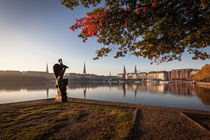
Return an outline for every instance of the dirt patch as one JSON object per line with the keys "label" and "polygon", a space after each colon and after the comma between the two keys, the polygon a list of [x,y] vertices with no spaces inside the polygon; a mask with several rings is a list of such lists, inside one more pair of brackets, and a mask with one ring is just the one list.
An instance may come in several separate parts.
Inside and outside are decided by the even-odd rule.
{"label": "dirt patch", "polygon": [[34,106],[21,108],[17,109],[12,109],[8,111],[4,111],[0,113],[0,138],[2,139],[72,139],[70,140],[79,139],[128,139],[131,127],[132,127],[132,121],[134,113],[134,109],[125,109],[114,107],[110,107],[91,105],[80,104],[70,103],[50,103],[52,104]]}
{"label": "dirt patch", "polygon": [[208,132],[204,131],[182,117],[179,112],[168,110],[167,109],[143,108],[138,122],[138,126],[137,131],[140,133],[134,133],[136,134],[135,139],[138,140],[140,139],[145,140],[149,139],[153,140],[162,139],[160,140],[177,139],[185,140],[190,139],[208,139],[210,135],[209,134]]}

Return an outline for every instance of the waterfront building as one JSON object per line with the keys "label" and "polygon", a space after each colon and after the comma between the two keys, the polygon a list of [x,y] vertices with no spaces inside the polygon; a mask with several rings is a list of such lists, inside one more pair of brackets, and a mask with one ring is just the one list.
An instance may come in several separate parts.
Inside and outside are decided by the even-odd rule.
{"label": "waterfront building", "polygon": [[119,73],[115,76],[120,79],[125,79],[125,74],[121,73]]}
{"label": "waterfront building", "polygon": [[198,69],[194,69],[191,71],[191,75],[193,75],[197,73],[198,72],[200,71]]}
{"label": "waterfront building", "polygon": [[113,79],[117,79],[116,78],[115,76],[110,76],[112,77],[108,76],[101,75],[89,74],[84,74],[72,73],[68,73],[68,79],[73,82],[74,81],[82,81],[80,82],[84,81],[82,82],[87,81],[106,81],[111,79],[109,78]]}
{"label": "waterfront building", "polygon": [[9,70],[5,71],[0,71],[0,84],[1,82],[12,81],[17,81],[23,79],[22,73],[20,71],[16,71]]}
{"label": "waterfront building", "polygon": [[174,69],[176,70],[172,70],[170,73],[169,79],[170,78],[169,80],[191,80],[192,76],[192,75],[196,74],[199,70],[195,69]]}
{"label": "waterfront building", "polygon": [[168,80],[168,72],[166,71],[152,71],[147,74],[147,79],[150,80],[162,80],[163,81]]}
{"label": "waterfront building", "polygon": [[137,74],[135,73],[127,73],[125,77],[125,79],[137,79]]}
{"label": "waterfront building", "polygon": [[137,79],[137,69],[135,64],[134,73],[126,73],[125,66],[124,67],[123,73],[124,75],[119,75],[119,77],[123,77],[124,76],[124,79],[128,79],[129,80],[133,79]]}
{"label": "waterfront building", "polygon": [[22,76],[27,77],[36,78],[40,78],[51,79],[51,74],[47,73],[47,72],[33,71],[25,71],[21,73],[24,75]]}
{"label": "waterfront building", "polygon": [[46,71],[45,72],[43,71],[26,71],[22,72],[23,77],[28,78],[35,78],[44,79],[42,78],[47,79],[54,79],[54,74],[50,73],[49,74],[48,64],[46,64]]}
{"label": "waterfront building", "polygon": [[118,73],[116,77],[120,79],[126,79],[126,69],[124,65],[123,69],[123,73]]}
{"label": "waterfront building", "polygon": [[46,66],[46,73],[45,71],[41,72],[43,71],[22,71],[24,72],[10,70],[4,71],[0,71],[0,76],[1,80],[24,80],[41,79],[39,80],[43,79],[47,80],[54,79],[54,77],[53,73],[49,73],[48,64]]}
{"label": "waterfront building", "polygon": [[126,78],[127,79],[134,79],[132,80],[137,79],[137,69],[135,64],[134,73],[127,73]]}
{"label": "waterfront building", "polygon": [[12,77],[19,76],[17,77],[22,76],[22,73],[20,71],[6,70],[8,71],[0,71],[0,76],[3,77],[8,77],[8,76]]}
{"label": "waterfront building", "polygon": [[147,78],[147,73],[145,72],[139,72],[141,73],[137,73],[137,79],[144,80],[148,79]]}

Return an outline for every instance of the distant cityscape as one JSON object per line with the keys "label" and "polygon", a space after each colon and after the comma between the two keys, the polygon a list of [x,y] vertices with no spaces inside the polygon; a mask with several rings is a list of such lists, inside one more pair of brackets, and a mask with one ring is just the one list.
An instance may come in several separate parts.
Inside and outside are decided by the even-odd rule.
{"label": "distant cityscape", "polygon": [[[126,72],[126,68],[124,65],[122,72],[123,73],[119,73],[115,76],[111,75],[111,71],[109,75],[109,76],[100,75],[92,74],[88,74],[86,70],[86,66],[84,62],[84,64],[83,73],[66,73],[64,77],[64,78],[69,79],[70,82],[75,81],[73,82],[79,81],[77,82],[94,81],[162,81],[183,80],[187,80],[187,81],[191,80],[192,75],[196,74],[199,70],[197,69],[176,69],[169,71],[151,71],[147,73],[148,72],[137,72],[137,69],[135,65],[133,73],[128,73]],[[23,80],[54,80],[54,74],[49,72],[48,63],[46,66],[46,70],[44,71],[22,71],[24,72],[17,71],[13,71],[9,70],[5,71],[0,71],[0,81]]]}
{"label": "distant cityscape", "polygon": [[128,80],[150,80],[163,81],[180,80],[187,80],[187,81],[191,80],[192,76],[198,72],[200,70],[196,69],[190,69],[192,68],[184,69],[176,69],[169,71],[151,71],[147,73],[145,72],[137,72],[136,65],[133,73],[126,73],[126,69],[124,65],[123,72],[116,75],[117,78]]}

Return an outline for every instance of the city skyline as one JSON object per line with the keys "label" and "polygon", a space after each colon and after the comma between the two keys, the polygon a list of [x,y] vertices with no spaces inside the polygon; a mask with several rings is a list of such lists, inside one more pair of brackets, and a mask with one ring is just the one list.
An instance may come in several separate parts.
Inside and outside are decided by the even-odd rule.
{"label": "city skyline", "polygon": [[[128,56],[121,58],[115,59],[110,56],[97,60],[92,60],[96,55],[95,50],[103,46],[97,42],[95,38],[87,40],[84,44],[81,39],[77,37],[78,32],[72,32],[68,27],[74,24],[76,18],[84,17],[87,11],[90,11],[94,8],[86,9],[79,7],[74,9],[76,10],[71,11],[63,6],[59,0],[47,0],[43,1],[39,0],[35,1],[21,0],[17,1],[7,0],[0,0],[0,20],[1,18],[0,27],[0,45],[1,49],[0,54],[0,70],[36,71],[44,71],[46,68],[46,63],[48,63],[49,72],[53,72],[52,68],[59,58],[62,58],[65,65],[69,66],[66,72],[69,73],[83,73],[83,65],[85,61],[87,73],[92,73],[100,75],[109,75],[110,71],[114,75],[121,72],[125,64],[126,71],[133,72],[136,64],[137,70],[142,72],[157,71],[188,68],[199,69],[206,64],[210,64],[210,60],[200,61],[202,60],[193,61],[190,56],[185,52],[181,62],[177,61],[157,65],[155,64],[151,65],[149,60],[140,57]],[[209,46],[205,51],[210,52]],[[103,2],[102,4],[99,6],[103,6]]]}
{"label": "city skyline", "polygon": [[[134,65],[133,70],[134,71],[127,71],[127,67],[125,65],[123,66],[122,67],[121,71],[120,71],[114,75],[121,74],[128,74],[132,73],[135,74],[143,72],[143,73],[147,72],[145,73],[154,72],[162,72],[166,71],[168,72],[173,70],[177,70],[188,69],[200,70],[201,69],[189,68],[173,69],[165,70],[157,71],[159,70],[150,71],[152,70],[146,71],[142,71],[138,69],[136,65]],[[48,63],[46,63],[45,68],[45,69],[40,71],[36,70],[26,70],[22,71],[18,70],[1,70],[0,68],[0,71],[12,71],[27,72],[42,72],[53,73],[53,71],[49,71],[49,68]],[[97,75],[97,73],[90,72],[86,72],[86,67],[85,62],[84,62],[82,70],[75,72],[68,72],[65,74],[71,73],[86,74],[95,74]],[[111,73],[113,72],[109,72],[109,74],[102,74],[100,75],[110,76]],[[99,75],[101,74],[98,74]]]}

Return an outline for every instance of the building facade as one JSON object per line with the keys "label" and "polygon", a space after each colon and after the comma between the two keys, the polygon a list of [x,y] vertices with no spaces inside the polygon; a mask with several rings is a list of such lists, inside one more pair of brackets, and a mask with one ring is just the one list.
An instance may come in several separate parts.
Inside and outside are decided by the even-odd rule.
{"label": "building facade", "polygon": [[175,69],[177,70],[172,70],[169,74],[169,80],[191,80],[192,79],[192,75],[196,74],[199,70],[193,69]]}
{"label": "building facade", "polygon": [[151,71],[153,72],[149,72],[147,75],[147,79],[150,80],[160,80],[164,81],[168,80],[168,72],[164,71]]}

